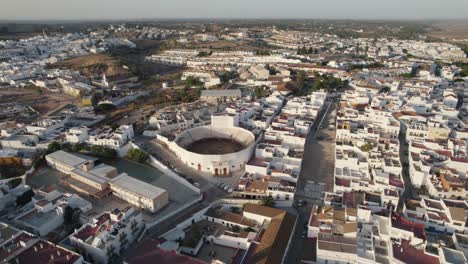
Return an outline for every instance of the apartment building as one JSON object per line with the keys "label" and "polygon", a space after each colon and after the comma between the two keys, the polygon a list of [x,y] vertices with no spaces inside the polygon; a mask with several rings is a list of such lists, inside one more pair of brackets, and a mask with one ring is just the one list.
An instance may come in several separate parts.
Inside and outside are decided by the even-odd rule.
{"label": "apartment building", "polygon": [[112,259],[118,256],[136,240],[144,228],[144,224],[142,220],[142,214],[133,208],[129,207],[121,211],[116,210],[112,212],[105,212],[95,218],[89,223],[74,231],[69,237],[72,246],[83,255],[86,260],[93,263],[106,264]]}

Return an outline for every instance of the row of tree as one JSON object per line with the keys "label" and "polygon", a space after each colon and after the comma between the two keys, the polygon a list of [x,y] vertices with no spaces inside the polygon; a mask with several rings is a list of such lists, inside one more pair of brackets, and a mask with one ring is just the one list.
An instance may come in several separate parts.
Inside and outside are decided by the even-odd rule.
{"label": "row of tree", "polygon": [[74,144],[67,142],[61,144],[54,141],[48,145],[47,153],[55,152],[59,150],[63,150],[69,152],[83,152],[88,153],[94,156],[106,158],[116,158],[117,154],[116,150],[108,147],[96,145],[90,145],[83,143],[78,143]]}
{"label": "row of tree", "polygon": [[322,89],[326,90],[327,91],[333,91],[339,88],[343,87],[347,85],[347,81],[343,81],[339,78],[329,75],[316,75],[314,81],[313,85],[311,86],[309,90],[312,91],[316,91]]}
{"label": "row of tree", "polygon": [[318,54],[318,49],[310,47],[308,48],[305,46],[301,47],[299,47],[297,51],[298,56],[299,55],[314,54]]}

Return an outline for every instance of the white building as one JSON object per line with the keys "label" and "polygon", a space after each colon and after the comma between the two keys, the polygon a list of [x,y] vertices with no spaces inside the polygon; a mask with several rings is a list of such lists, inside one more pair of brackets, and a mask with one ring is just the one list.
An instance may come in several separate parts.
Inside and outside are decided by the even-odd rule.
{"label": "white building", "polygon": [[132,208],[128,208],[119,212],[105,212],[98,216],[89,223],[84,225],[69,236],[72,246],[79,248],[86,260],[94,263],[107,264],[112,257],[118,256],[126,249],[137,239],[144,227],[141,213]]}
{"label": "white building", "polygon": [[157,212],[169,203],[169,196],[167,191],[161,188],[155,186],[133,178],[125,174],[121,174],[110,181],[110,187],[112,190],[114,195],[138,207],[153,213]]}

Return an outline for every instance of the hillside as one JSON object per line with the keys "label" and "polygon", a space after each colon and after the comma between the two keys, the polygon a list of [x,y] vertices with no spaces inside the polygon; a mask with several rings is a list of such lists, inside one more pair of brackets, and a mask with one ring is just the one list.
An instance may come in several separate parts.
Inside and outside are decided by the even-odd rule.
{"label": "hillside", "polygon": [[84,75],[90,76],[93,75],[100,75],[105,73],[107,77],[125,76],[129,74],[128,70],[124,68],[122,64],[116,59],[104,54],[91,54],[66,60],[58,64],[54,65],[54,67],[60,67],[72,69],[80,71]]}

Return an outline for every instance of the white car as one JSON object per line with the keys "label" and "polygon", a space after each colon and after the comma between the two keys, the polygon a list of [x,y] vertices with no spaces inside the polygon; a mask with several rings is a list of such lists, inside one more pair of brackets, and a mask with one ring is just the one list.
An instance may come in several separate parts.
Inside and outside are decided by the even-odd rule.
{"label": "white car", "polygon": [[198,188],[202,187],[201,186],[200,183],[196,182],[193,184],[193,185]]}

